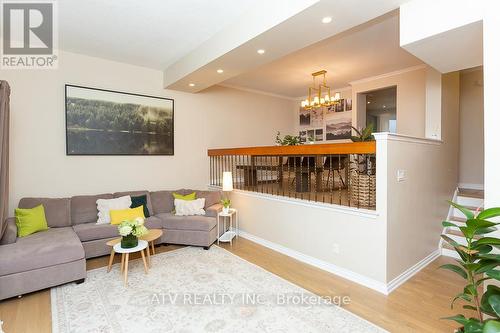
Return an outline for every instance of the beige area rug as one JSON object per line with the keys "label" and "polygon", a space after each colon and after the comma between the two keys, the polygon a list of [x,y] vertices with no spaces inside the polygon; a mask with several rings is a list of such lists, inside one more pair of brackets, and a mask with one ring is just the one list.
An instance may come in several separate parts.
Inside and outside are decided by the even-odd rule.
{"label": "beige area rug", "polygon": [[336,305],[328,300],[324,300],[285,280],[216,246],[207,251],[193,246],[155,255],[152,259],[152,267],[146,276],[141,260],[130,261],[128,287],[124,286],[118,264],[108,274],[105,267],[89,271],[85,283],[65,285],[51,289],[53,333],[108,332],[118,333],[169,332],[258,332],[381,332],[385,331]]}

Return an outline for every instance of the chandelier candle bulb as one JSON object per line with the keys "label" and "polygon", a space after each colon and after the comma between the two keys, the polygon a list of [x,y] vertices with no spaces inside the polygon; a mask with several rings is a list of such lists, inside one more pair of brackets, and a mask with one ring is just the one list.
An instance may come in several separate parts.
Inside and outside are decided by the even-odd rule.
{"label": "chandelier candle bulb", "polygon": [[[328,107],[332,105],[336,104],[340,102],[340,92],[335,93],[334,98],[331,97],[331,90],[326,81],[326,70],[322,70],[311,74],[313,78],[313,85],[309,87],[308,97],[305,101],[301,101],[301,106],[307,110],[315,108],[324,107]],[[321,77],[322,81],[317,83],[316,80],[317,77]]]}

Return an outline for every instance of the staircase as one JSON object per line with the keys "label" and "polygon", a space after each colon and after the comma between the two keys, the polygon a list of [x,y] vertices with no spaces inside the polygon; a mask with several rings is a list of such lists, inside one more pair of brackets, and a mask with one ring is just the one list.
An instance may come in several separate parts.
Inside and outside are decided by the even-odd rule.
{"label": "staircase", "polygon": [[[484,199],[484,191],[471,189],[458,188],[455,192],[452,201],[464,206],[473,211],[478,209],[482,210]],[[446,220],[451,222],[459,226],[464,226],[466,220],[464,214],[452,206],[450,206],[448,216]],[[465,245],[466,241],[459,229],[454,227],[445,227],[442,233],[453,239],[459,243]],[[449,257],[460,258],[453,248],[442,240],[440,242],[441,254]]]}

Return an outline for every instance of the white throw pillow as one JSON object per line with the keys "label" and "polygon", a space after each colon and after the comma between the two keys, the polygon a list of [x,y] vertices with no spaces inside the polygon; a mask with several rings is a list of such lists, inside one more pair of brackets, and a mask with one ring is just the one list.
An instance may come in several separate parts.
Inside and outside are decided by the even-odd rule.
{"label": "white throw pillow", "polygon": [[205,198],[201,198],[194,200],[186,200],[176,199],[174,200],[175,210],[176,211],[175,215],[180,216],[204,215],[205,215],[205,210],[203,209],[205,205]]}
{"label": "white throw pillow", "polygon": [[96,224],[109,224],[111,220],[110,215],[110,210],[118,210],[130,208],[132,203],[130,194],[126,196],[124,196],[112,199],[99,199],[96,201],[98,212],[98,219]]}

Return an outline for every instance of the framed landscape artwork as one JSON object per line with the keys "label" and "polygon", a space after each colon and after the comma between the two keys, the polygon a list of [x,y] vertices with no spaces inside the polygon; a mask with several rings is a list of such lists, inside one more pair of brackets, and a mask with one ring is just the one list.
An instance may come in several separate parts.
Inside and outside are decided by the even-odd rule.
{"label": "framed landscape artwork", "polygon": [[67,155],[174,155],[174,103],[173,99],[99,89],[70,85],[65,85],[66,145]]}
{"label": "framed landscape artwork", "polygon": [[326,122],[326,140],[350,139],[351,137],[352,116],[352,112],[341,112],[343,113],[336,114]]}

